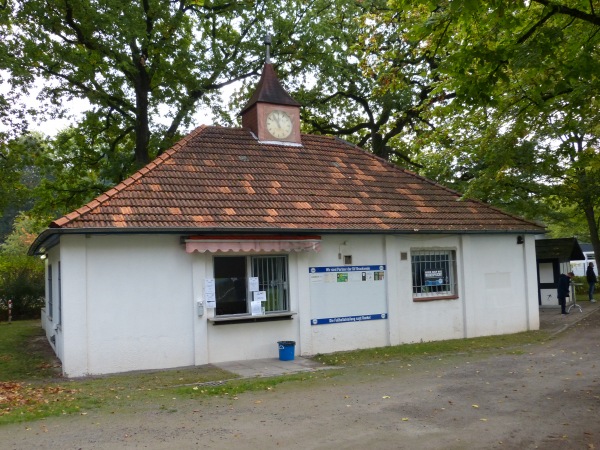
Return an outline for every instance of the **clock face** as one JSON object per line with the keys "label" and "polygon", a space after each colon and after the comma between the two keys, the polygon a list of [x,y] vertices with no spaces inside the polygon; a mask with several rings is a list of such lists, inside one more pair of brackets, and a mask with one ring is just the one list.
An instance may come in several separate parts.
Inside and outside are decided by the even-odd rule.
{"label": "clock face", "polygon": [[268,114],[266,121],[266,127],[269,133],[274,137],[278,139],[284,139],[290,136],[292,132],[293,126],[291,118],[288,114],[283,111],[279,110],[274,110]]}

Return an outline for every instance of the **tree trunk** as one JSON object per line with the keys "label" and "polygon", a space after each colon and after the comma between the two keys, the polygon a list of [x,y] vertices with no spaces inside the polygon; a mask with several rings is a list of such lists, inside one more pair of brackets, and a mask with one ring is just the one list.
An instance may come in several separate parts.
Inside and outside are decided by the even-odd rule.
{"label": "tree trunk", "polygon": [[149,151],[150,132],[149,127],[149,118],[148,107],[149,103],[148,98],[148,89],[145,87],[143,82],[141,82],[139,88],[136,88],[136,114],[135,133],[136,137],[135,144],[135,164],[138,169],[144,166],[150,162]]}
{"label": "tree trunk", "polygon": [[133,82],[136,96],[135,117],[135,163],[137,169],[141,168],[150,162],[149,147],[150,138],[149,119],[149,96],[151,89],[151,79],[146,66],[148,52],[146,48],[139,49],[133,40],[130,45],[132,52],[132,61],[135,67]]}
{"label": "tree trunk", "polygon": [[[580,197],[579,203],[585,215],[596,262],[596,267],[598,267],[598,260],[600,260],[600,238],[598,232],[598,223],[595,217],[595,211],[594,209],[596,197],[593,193],[595,191],[593,185],[596,181],[593,175],[589,175],[587,167],[584,167],[577,170],[577,181]],[[576,143],[576,150],[580,158],[582,157],[584,148],[583,141],[580,137]]]}
{"label": "tree trunk", "polygon": [[382,138],[381,134],[374,130],[371,130],[371,138],[372,150],[373,154],[382,158],[388,160],[389,156]]}
{"label": "tree trunk", "polygon": [[599,267],[598,262],[600,259],[600,238],[598,232],[598,224],[596,220],[594,211],[593,204],[584,205],[584,210],[585,216],[587,221],[590,234],[591,243],[594,251],[595,259],[596,263],[596,267]]}

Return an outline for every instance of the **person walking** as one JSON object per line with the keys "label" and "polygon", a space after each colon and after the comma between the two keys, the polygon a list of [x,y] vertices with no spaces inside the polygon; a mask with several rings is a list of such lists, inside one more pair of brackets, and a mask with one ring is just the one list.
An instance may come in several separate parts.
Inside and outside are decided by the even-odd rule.
{"label": "person walking", "polygon": [[594,298],[595,285],[597,281],[597,277],[594,271],[594,264],[593,262],[589,262],[586,272],[586,277],[589,288],[588,293],[590,302],[594,303],[596,302]]}
{"label": "person walking", "polygon": [[570,297],[570,286],[571,280],[574,275],[573,271],[566,274],[560,274],[559,276],[557,290],[557,296],[559,303],[561,307],[561,314],[565,315],[569,314],[566,310],[566,297]]}

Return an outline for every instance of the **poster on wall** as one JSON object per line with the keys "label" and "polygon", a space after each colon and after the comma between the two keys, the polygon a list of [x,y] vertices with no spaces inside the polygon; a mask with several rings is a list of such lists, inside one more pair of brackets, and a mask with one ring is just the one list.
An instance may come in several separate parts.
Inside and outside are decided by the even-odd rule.
{"label": "poster on wall", "polygon": [[204,292],[206,307],[209,308],[216,308],[215,278],[205,278]]}
{"label": "poster on wall", "polygon": [[435,269],[433,270],[424,270],[424,278],[425,286],[439,286],[445,284],[444,282],[445,278],[443,269]]}
{"label": "poster on wall", "polygon": [[385,275],[386,265],[371,265],[369,266],[343,266],[309,267],[311,306],[312,316],[310,325],[320,325],[340,323],[349,323],[376,320],[387,319],[387,305]]}
{"label": "poster on wall", "polygon": [[248,291],[251,292],[255,292],[259,290],[259,278],[257,277],[249,277],[248,280]]}

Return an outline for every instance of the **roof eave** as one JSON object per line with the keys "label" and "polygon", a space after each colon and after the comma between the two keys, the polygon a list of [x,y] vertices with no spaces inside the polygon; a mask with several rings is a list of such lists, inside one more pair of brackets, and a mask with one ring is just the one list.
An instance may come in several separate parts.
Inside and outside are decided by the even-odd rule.
{"label": "roof eave", "polygon": [[476,234],[530,234],[537,235],[546,233],[542,226],[538,229],[488,229],[474,230],[460,229],[426,230],[417,229],[409,230],[398,229],[342,228],[337,229],[327,228],[266,228],[262,227],[248,228],[221,228],[217,227],[207,228],[190,228],[182,227],[164,228],[148,227],[126,228],[105,228],[48,228],[41,233],[30,246],[28,252],[29,256],[41,255],[58,243],[60,235],[71,234],[75,235],[82,234],[94,234],[98,235],[119,234],[230,234],[274,234],[383,234],[387,235],[396,234]]}

